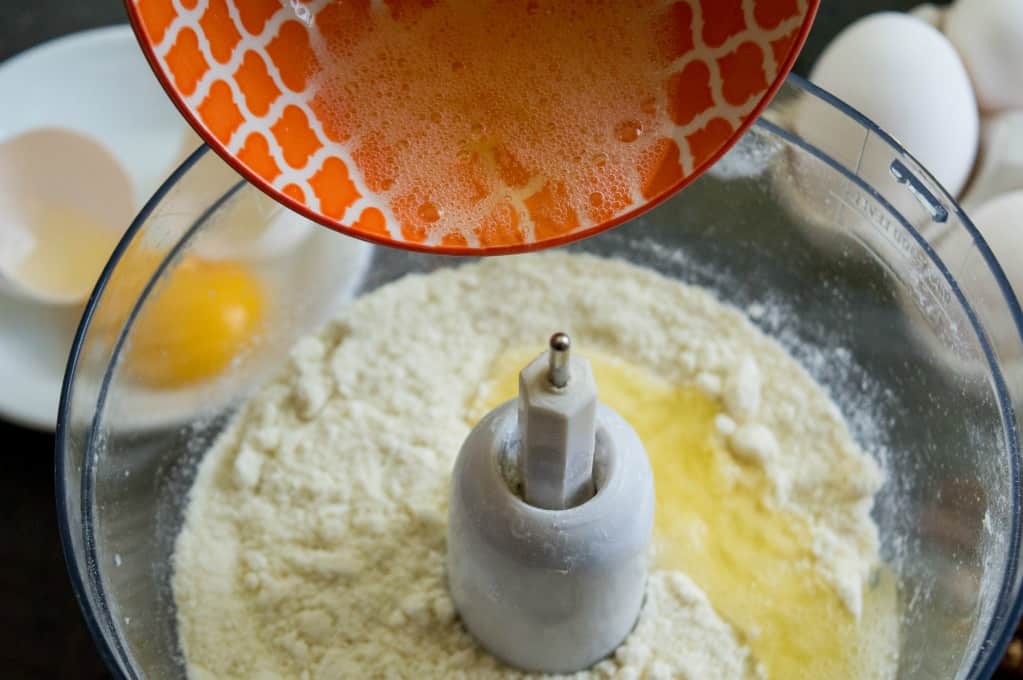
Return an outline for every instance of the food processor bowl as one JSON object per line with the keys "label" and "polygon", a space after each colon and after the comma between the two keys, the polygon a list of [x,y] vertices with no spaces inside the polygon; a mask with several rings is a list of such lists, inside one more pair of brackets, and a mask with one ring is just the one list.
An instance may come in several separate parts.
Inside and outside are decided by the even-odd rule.
{"label": "food processor bowl", "polygon": [[[1016,405],[1023,396],[1023,382],[1015,364],[1023,348],[1020,307],[993,255],[957,204],[895,141],[850,108],[798,78],[790,77],[767,112],[716,167],[678,195],[629,223],[566,248],[625,259],[711,290],[722,300],[743,309],[763,331],[779,340],[833,396],[861,445],[880,461],[888,477],[874,507],[884,556],[897,575],[901,615],[898,678],[989,677],[1003,653],[1020,614],[1020,465]],[[186,672],[176,633],[171,581],[172,553],[197,465],[238,404],[287,360],[287,348],[350,299],[412,272],[458,266],[466,259],[371,246],[328,230],[316,230],[297,246],[257,272],[268,301],[261,329],[224,371],[199,383],[164,390],[140,389],[125,360],[147,309],[206,240],[231,227],[222,215],[260,195],[201,148],[168,180],[133,224],[107,266],[86,309],[69,361],[58,422],[56,475],[61,533],[74,587],[93,635],[112,671],[124,677],[184,678]],[[942,262],[934,242],[953,232],[964,232],[971,247]],[[820,125],[796,126],[802,107],[812,107]]]}

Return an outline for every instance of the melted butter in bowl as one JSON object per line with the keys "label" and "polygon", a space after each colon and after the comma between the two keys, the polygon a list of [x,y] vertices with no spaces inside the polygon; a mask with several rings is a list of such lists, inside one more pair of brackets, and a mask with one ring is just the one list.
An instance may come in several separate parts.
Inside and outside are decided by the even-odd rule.
{"label": "melted butter in bowl", "polygon": [[[695,385],[676,386],[637,365],[583,350],[593,369],[600,399],[626,419],[642,439],[653,468],[657,496],[654,570],[683,572],[704,592],[717,614],[735,630],[767,678],[876,678],[892,676],[898,648],[898,618],[894,576],[885,565],[868,565],[876,574],[863,588],[858,619],[816,559],[811,515],[777,503],[772,481],[755,459],[733,453],[729,438],[717,424],[725,413],[721,401]],[[490,381],[470,410],[474,417],[517,395],[519,370],[536,350],[509,351],[496,361]],[[858,556],[860,560],[873,561],[874,554]]]}

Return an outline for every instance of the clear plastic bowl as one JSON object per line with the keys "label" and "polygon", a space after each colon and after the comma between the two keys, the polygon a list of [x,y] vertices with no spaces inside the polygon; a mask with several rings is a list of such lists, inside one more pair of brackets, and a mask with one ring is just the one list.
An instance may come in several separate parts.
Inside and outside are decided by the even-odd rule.
{"label": "clear plastic bowl", "polygon": [[[779,338],[834,395],[864,447],[880,457],[889,477],[874,508],[885,554],[898,574],[902,614],[899,678],[989,677],[996,667],[1020,615],[1020,497],[1017,404],[1023,389],[1017,366],[1022,348],[1020,307],[992,254],[958,206],[897,143],[851,109],[799,79],[791,77],[767,113],[715,169],[665,204],[622,227],[568,247],[628,259],[682,280],[712,288],[721,299],[748,310],[764,331]],[[158,192],[131,227],[104,272],[86,310],[68,365],[58,423],[56,476],[61,532],[72,580],[89,626],[112,671],[127,677],[184,678],[170,587],[172,549],[196,465],[234,407],[282,364],[288,347],[347,299],[415,271],[457,266],[462,259],[374,247],[321,229],[263,273],[271,298],[266,333],[218,379],[174,393],[148,393],[134,385],[119,360],[134,331],[134,321],[180,261],[231,225],[222,216],[258,195],[204,148],[193,155]],[[935,255],[944,235],[965,231],[972,246],[942,261]],[[803,106],[823,125],[799,126],[792,122]],[[141,257],[139,243],[160,257]]]}

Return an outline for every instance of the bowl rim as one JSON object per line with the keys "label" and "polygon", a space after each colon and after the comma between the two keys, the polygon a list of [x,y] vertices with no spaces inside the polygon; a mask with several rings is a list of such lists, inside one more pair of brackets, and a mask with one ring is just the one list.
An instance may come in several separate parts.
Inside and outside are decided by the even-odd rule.
{"label": "bowl rim", "polygon": [[[92,511],[87,502],[89,495],[83,492],[77,510],[68,501],[68,447],[71,400],[75,385],[75,374],[93,316],[114,271],[133,240],[160,203],[194,165],[212,150],[206,144],[197,149],[169,176],[134,219],[107,262],[86,305],[74,338],[62,384],[55,440],[55,483],[58,526],[63,554],[75,596],[100,655],[116,677],[136,677],[134,669],[122,667],[122,662],[131,658],[115,631],[108,636],[105,626],[116,631],[105,596],[102,580],[94,568],[97,563],[90,521]],[[1012,400],[987,338],[970,303],[965,298],[955,278],[935,252],[929,241],[867,182],[803,138],[761,117],[754,123],[811,153],[875,198],[915,240],[948,283],[965,310],[991,369],[1008,444],[1012,486],[1011,535],[998,599],[983,639],[988,643],[981,646],[971,663],[968,678],[989,677],[997,668],[1023,611],[1023,587],[1011,592],[1017,585],[1021,542],[1020,449]],[[801,77],[790,73],[784,81],[796,91],[822,100],[878,136],[913,165],[912,170],[928,178],[971,237],[996,282],[1011,313],[1017,334],[1023,344],[1023,309],[1006,276],[980,232],[959,205],[902,145],[854,108]],[[204,209],[156,269],[157,275],[205,218],[209,210]],[[84,553],[80,558],[75,552],[71,519],[76,516],[82,520]],[[81,474],[82,489],[88,485],[92,459],[87,455]],[[93,436],[102,408],[95,412],[86,447],[91,449]],[[95,609],[90,602],[94,596],[98,601]]]}
{"label": "bowl rim", "polygon": [[813,25],[821,0],[806,0],[806,13],[787,54],[774,79],[763,92],[755,107],[744,117],[725,143],[690,173],[657,196],[605,222],[580,230],[538,241],[508,245],[480,247],[442,245],[430,245],[374,234],[334,220],[278,189],[243,163],[212,133],[187,104],[161,65],[154,46],[149,39],[136,0],[124,0],[125,9],[141,49],[160,85],[189,125],[216,154],[251,184],[280,204],[324,227],[373,244],[425,253],[445,255],[480,256],[514,254],[542,250],[581,240],[621,225],[636,218],[661,204],[697,179],[727,153],[759,119],[773,100],[791,72]]}
{"label": "bowl rim", "polygon": [[[137,234],[163,200],[196,163],[210,150],[204,144],[190,154],[169,176],[146,203],[125,232],[105,265],[87,302],[73,340],[62,385],[55,434],[55,483],[58,523],[63,554],[75,596],[100,655],[113,674],[119,677],[128,677],[117,656],[126,657],[126,652],[118,639],[112,647],[108,641],[95,610],[90,604],[88,579],[96,590],[96,596],[102,599],[105,593],[102,584],[98,579],[90,578],[90,564],[94,564],[95,546],[91,539],[91,530],[85,530],[83,538],[89,557],[82,562],[75,555],[67,491],[67,449],[65,443],[68,439],[71,402],[74,385],[74,378],[86,336],[99,303],[115,270]],[[91,509],[86,506],[87,495],[82,493],[80,511],[84,529],[85,519],[91,515]],[[97,409],[90,427],[88,449],[92,446],[93,434],[101,410]],[[179,241],[157,267],[162,270],[180,245]],[[113,626],[108,607],[101,602],[106,626]],[[90,467],[87,461],[82,470],[82,488],[88,485],[87,477]],[[198,219],[186,232],[186,238],[199,223]]]}
{"label": "bowl rim", "polygon": [[[971,663],[967,678],[989,678],[997,670],[1023,612],[1023,583],[1013,596],[1012,589],[1017,586],[1023,525],[1020,514],[1023,502],[1021,498],[1020,441],[1012,398],[987,336],[971,303],[967,301],[958,282],[921,230],[906,220],[876,189],[819,149],[796,134],[766,120],[760,120],[760,124],[816,157],[855,182],[888,210],[890,214],[918,244],[941,274],[963,308],[983,350],[988,367],[991,371],[1008,446],[1011,486],[1014,492],[1011,499],[1011,533],[1007,551],[1008,557],[995,606],[983,638],[989,643],[981,645]],[[875,134],[911,163],[910,171],[926,177],[937,190],[944,205],[951,206],[962,227],[966,230],[995,280],[1012,316],[1018,339],[1023,343],[1023,308],[1004,271],[980,232],[955,199],[933,175],[897,140],[852,106],[806,79],[791,73],[788,79],[805,91],[847,114],[871,133]]]}

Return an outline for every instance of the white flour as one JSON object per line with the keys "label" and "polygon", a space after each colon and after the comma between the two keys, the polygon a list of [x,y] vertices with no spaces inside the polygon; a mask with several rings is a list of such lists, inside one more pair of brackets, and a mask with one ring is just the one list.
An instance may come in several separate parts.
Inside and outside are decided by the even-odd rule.
{"label": "white flour", "polygon": [[[811,519],[818,565],[853,612],[858,612],[862,585],[877,562],[877,536],[868,512],[882,477],[876,465],[854,444],[836,408],[782,347],[756,330],[737,310],[720,304],[708,293],[623,262],[560,253],[492,259],[426,276],[410,276],[353,302],[335,323],[296,346],[290,367],[256,396],[202,462],[176,549],[173,586],[181,641],[191,678],[504,677],[518,675],[476,648],[458,623],[444,586],[445,528],[450,468],[469,429],[465,411],[501,351],[539,344],[554,330],[567,330],[579,345],[646,367],[676,384],[695,383],[720,398],[727,412],[716,420],[736,456],[761,463],[775,484],[777,502]],[[615,656],[579,677],[732,679],[757,675],[751,654],[689,578],[674,571],[651,575],[647,601],[636,630]]]}

